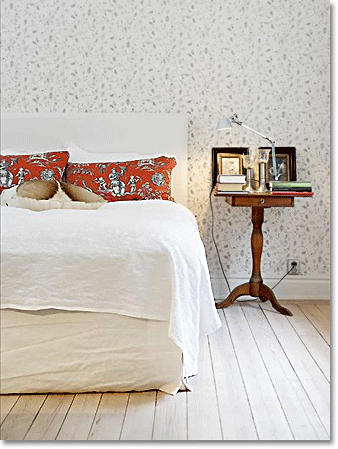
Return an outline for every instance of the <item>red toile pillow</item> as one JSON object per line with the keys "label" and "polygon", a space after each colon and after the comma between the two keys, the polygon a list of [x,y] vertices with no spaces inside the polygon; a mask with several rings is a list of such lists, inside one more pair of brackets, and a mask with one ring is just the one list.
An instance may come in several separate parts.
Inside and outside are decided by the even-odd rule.
{"label": "red toile pillow", "polygon": [[27,155],[6,155],[0,156],[0,193],[5,189],[21,185],[23,182],[34,179],[43,180],[61,180],[67,163],[69,158],[69,152],[65,151],[58,151],[54,152],[39,153]]}
{"label": "red toile pillow", "polygon": [[99,194],[109,202],[125,200],[147,200],[151,199],[172,200],[171,193],[171,172],[177,163],[175,158],[171,157],[162,156],[151,159],[145,159],[122,162],[92,163],[68,163],[66,170],[66,182],[86,188],[94,193]]}

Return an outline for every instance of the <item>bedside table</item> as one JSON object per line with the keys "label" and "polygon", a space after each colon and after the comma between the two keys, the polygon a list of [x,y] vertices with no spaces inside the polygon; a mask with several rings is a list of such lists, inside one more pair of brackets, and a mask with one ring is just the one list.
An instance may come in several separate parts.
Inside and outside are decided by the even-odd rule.
{"label": "bedside table", "polygon": [[291,195],[288,194],[275,196],[271,193],[235,194],[219,194],[214,191],[214,195],[218,197],[225,197],[227,203],[234,207],[252,207],[252,221],[253,229],[251,237],[252,269],[252,274],[249,282],[237,286],[229,295],[226,299],[216,304],[217,308],[227,307],[232,304],[239,297],[243,295],[257,297],[263,302],[270,300],[272,307],[282,314],[292,316],[292,313],[286,308],[280,305],[271,289],[263,283],[261,272],[261,260],[263,244],[263,240],[262,225],[264,221],[264,209],[272,207],[294,207],[294,198],[298,196],[301,197],[303,196],[295,194]]}

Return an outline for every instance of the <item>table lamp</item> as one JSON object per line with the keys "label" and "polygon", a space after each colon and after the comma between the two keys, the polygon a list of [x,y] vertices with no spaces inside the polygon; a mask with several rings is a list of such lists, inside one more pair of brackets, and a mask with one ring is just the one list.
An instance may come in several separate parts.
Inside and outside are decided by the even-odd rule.
{"label": "table lamp", "polygon": [[217,126],[217,130],[221,130],[230,129],[232,128],[232,124],[234,123],[247,129],[262,137],[270,142],[272,146],[272,161],[273,165],[272,169],[272,174],[273,178],[277,181],[278,180],[277,171],[277,167],[275,149],[275,141],[271,138],[249,127],[241,122],[238,118],[237,114],[236,113],[234,114],[228,118],[223,118],[219,119]]}

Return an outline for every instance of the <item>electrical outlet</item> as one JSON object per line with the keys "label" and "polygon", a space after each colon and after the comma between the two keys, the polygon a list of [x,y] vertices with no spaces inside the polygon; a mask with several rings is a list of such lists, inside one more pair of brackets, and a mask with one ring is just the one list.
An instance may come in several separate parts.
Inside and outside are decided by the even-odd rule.
{"label": "electrical outlet", "polygon": [[291,275],[299,275],[300,273],[300,267],[299,260],[297,259],[288,259],[287,262],[287,272],[289,272],[293,267],[293,270],[288,274]]}

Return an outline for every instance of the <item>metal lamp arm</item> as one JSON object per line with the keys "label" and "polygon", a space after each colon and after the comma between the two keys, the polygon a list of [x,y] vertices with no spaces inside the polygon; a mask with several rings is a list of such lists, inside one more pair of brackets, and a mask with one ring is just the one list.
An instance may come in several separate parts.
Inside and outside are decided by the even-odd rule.
{"label": "metal lamp arm", "polygon": [[233,114],[230,118],[229,120],[231,123],[235,123],[245,128],[254,133],[267,140],[271,143],[272,147],[272,153],[273,171],[273,175],[276,180],[277,176],[277,168],[276,164],[275,145],[275,141],[271,138],[249,127],[241,122],[238,118],[237,114]]}
{"label": "metal lamp arm", "polygon": [[244,124],[241,125],[241,126],[249,130],[262,137],[266,139],[272,144],[276,143],[275,142],[274,140],[267,136],[266,136],[263,134],[251,128]]}

